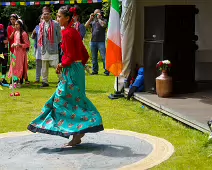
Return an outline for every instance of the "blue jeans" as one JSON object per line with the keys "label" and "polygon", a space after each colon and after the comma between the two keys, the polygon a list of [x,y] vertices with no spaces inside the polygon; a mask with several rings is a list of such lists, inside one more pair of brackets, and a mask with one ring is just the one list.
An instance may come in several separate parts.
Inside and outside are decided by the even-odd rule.
{"label": "blue jeans", "polygon": [[110,73],[106,70],[105,65],[106,56],[105,58],[106,53],[105,42],[91,42],[90,45],[91,46],[92,60],[93,67],[92,69],[94,73],[98,73],[99,69],[98,62],[98,51],[99,51],[102,57],[103,63],[103,68],[105,69],[105,73],[107,74]]}

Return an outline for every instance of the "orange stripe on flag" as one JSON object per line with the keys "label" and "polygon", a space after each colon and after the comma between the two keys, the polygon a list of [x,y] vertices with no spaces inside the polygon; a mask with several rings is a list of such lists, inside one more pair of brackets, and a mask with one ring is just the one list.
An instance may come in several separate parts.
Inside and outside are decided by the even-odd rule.
{"label": "orange stripe on flag", "polygon": [[110,72],[115,76],[119,76],[122,71],[123,66],[122,61],[122,56],[121,47],[117,46],[114,42],[108,39],[107,49],[106,54],[106,69]]}

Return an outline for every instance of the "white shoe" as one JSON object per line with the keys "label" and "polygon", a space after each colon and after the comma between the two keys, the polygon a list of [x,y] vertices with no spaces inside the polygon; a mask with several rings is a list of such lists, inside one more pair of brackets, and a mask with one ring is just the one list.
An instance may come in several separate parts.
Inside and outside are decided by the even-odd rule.
{"label": "white shoe", "polygon": [[9,89],[16,88],[17,88],[17,83],[14,83],[13,87],[12,84],[10,84]]}
{"label": "white shoe", "polygon": [[19,83],[17,83],[17,88],[21,88],[21,84]]}
{"label": "white shoe", "polygon": [[91,66],[87,65],[85,65],[85,69],[88,74],[91,74],[90,70],[91,68]]}

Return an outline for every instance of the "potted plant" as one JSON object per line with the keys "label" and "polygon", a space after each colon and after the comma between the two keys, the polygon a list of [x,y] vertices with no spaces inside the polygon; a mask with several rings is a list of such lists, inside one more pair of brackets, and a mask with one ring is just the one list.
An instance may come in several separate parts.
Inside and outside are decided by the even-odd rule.
{"label": "potted plant", "polygon": [[161,75],[156,78],[156,92],[159,97],[170,97],[172,93],[172,77],[168,76],[168,70],[169,72],[172,66],[171,62],[168,60],[162,60],[164,61],[160,61],[156,64],[156,68],[160,70],[161,71]]}

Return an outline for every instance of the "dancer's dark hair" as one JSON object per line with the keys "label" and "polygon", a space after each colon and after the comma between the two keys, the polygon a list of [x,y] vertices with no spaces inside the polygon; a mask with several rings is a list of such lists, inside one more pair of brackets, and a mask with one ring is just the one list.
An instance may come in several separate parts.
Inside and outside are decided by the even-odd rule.
{"label": "dancer's dark hair", "polygon": [[68,17],[69,15],[70,18],[68,22],[71,22],[72,18],[75,14],[80,15],[80,9],[78,5],[75,7],[71,7],[67,5],[65,6],[63,6],[59,8],[59,12],[60,12],[66,17]]}

